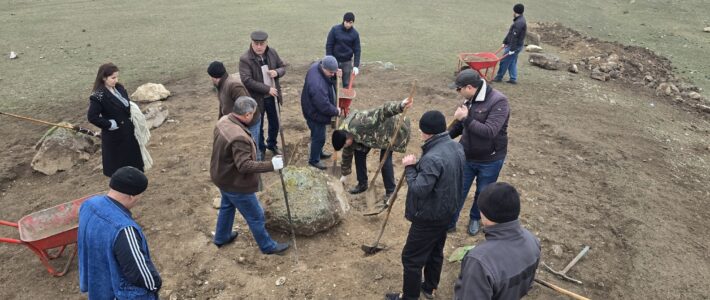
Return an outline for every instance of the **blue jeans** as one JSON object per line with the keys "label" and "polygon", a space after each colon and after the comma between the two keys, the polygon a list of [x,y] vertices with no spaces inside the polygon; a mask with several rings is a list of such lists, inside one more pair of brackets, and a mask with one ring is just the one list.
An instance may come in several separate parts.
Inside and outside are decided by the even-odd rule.
{"label": "blue jeans", "polygon": [[255,193],[244,194],[240,193],[233,193],[220,190],[222,198],[217,221],[214,239],[214,243],[218,244],[222,244],[228,241],[231,235],[235,214],[235,208],[237,208],[246,221],[262,253],[268,252],[272,250],[276,247],[276,243],[270,236],[265,227],[265,218],[263,210],[257,198]]}
{"label": "blue jeans", "polygon": [[491,162],[477,162],[467,161],[464,166],[462,199],[461,204],[448,228],[454,228],[458,220],[459,216],[471,187],[474,179],[476,180],[476,190],[474,196],[473,204],[471,208],[469,216],[471,220],[480,220],[480,212],[478,207],[477,200],[481,192],[490,184],[496,182],[505,159]]}
{"label": "blue jeans", "polygon": [[[517,62],[518,56],[522,48],[515,50],[515,54],[506,56],[505,58],[500,61],[499,65],[499,69],[495,78],[495,80],[501,80],[507,71],[509,72],[509,76],[511,81],[517,81]],[[504,50],[504,53],[508,53],[510,50],[507,46]]]}
{"label": "blue jeans", "polygon": [[263,148],[259,146],[259,142],[261,135],[260,133],[262,121],[258,120],[254,125],[248,128],[251,134],[256,147],[257,156],[257,160],[262,160],[262,158],[261,150],[265,148]]}
{"label": "blue jeans", "polygon": [[307,124],[310,129],[310,137],[311,141],[309,159],[309,164],[316,164],[320,162],[320,158],[323,148],[325,144],[326,136],[326,124],[321,124],[310,120],[306,120]]}
{"label": "blue jeans", "polygon": [[[280,126],[277,113],[278,106],[274,97],[268,97],[264,99],[264,111],[261,116],[260,132],[259,141],[259,148],[263,151],[266,149],[275,149],[277,142],[277,138],[279,131],[279,126]],[[268,129],[267,136],[264,135],[263,127],[265,118],[269,119],[268,120]],[[263,141],[266,137],[266,143]]]}

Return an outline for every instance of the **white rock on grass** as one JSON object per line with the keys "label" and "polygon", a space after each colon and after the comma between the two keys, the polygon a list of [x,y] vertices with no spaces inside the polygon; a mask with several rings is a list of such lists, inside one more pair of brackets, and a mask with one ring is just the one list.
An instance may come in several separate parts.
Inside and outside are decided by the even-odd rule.
{"label": "white rock on grass", "polygon": [[170,91],[169,91],[161,84],[150,83],[146,83],[138,87],[135,92],[131,96],[131,100],[139,102],[152,102],[165,99],[171,95]]}
{"label": "white rock on grass", "polygon": [[710,32],[710,27],[706,27],[702,30],[705,32]]}
{"label": "white rock on grass", "polygon": [[539,53],[543,51],[543,48],[539,46],[535,45],[530,45],[526,46],[525,50],[529,52],[535,53]]}
{"label": "white rock on grass", "polygon": [[16,59],[18,57],[16,52],[12,51],[11,51],[9,55],[9,58],[12,59]]}

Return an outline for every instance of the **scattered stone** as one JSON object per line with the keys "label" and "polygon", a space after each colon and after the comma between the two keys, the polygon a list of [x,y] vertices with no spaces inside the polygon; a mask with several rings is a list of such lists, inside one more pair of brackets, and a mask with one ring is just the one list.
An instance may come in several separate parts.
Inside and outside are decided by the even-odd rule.
{"label": "scattered stone", "polygon": [[537,46],[541,45],[541,35],[535,32],[530,32],[530,31],[526,33],[525,41],[525,45],[535,45]]}
{"label": "scattered stone", "polygon": [[644,78],[645,81],[648,82],[653,82],[654,80],[654,78],[650,75],[646,75]]}
{"label": "scattered stone", "polygon": [[9,55],[9,58],[12,59],[16,59],[18,56],[16,52],[12,51],[11,51]]}
{"label": "scattered stone", "polygon": [[697,105],[698,108],[702,111],[708,113],[710,113],[710,106],[704,105]]}
{"label": "scattered stone", "polygon": [[[336,179],[332,179],[323,172],[310,167],[290,167],[283,168],[283,174],[289,201],[293,224],[296,234],[308,236],[312,236],[319,232],[327,230],[339,223],[350,208],[341,183]],[[265,206],[266,226],[271,229],[287,233],[291,231],[283,196],[283,192],[280,180],[276,180],[264,188],[264,192],[259,195]]]}
{"label": "scattered stone", "polygon": [[706,27],[702,30],[705,32],[710,32],[710,27]]}
{"label": "scattered stone", "polygon": [[670,84],[666,82],[661,82],[656,88],[656,93],[659,95],[664,95],[669,96],[671,95],[673,91]]}
{"label": "scattered stone", "polygon": [[375,281],[383,279],[385,277],[381,274],[376,274],[374,278],[374,280],[377,280]]}
{"label": "scattered stone", "polygon": [[579,71],[578,66],[575,64],[570,64],[568,68],[568,70],[569,72],[577,74]]}
{"label": "scattered stone", "polygon": [[621,78],[622,74],[619,70],[613,70],[609,72],[609,74],[610,78],[615,79]]}
{"label": "scattered stone", "polygon": [[393,63],[389,62],[386,62],[383,64],[383,68],[386,70],[395,70],[396,68],[396,67]]}
{"label": "scattered stone", "polygon": [[534,170],[530,169],[529,171],[528,169],[528,174],[531,175],[535,175],[536,173]]}
{"label": "scattered stone", "polygon": [[692,92],[688,93],[688,98],[689,98],[693,100],[700,100],[702,99],[702,95],[699,93],[695,92]]}
{"label": "scattered stone", "polygon": [[560,257],[563,255],[563,249],[561,245],[557,244],[556,244],[552,246],[552,251],[555,256]]}
{"label": "scattered stone", "polygon": [[286,277],[282,277],[284,276],[280,277],[276,280],[275,285],[278,286],[282,286],[286,281]]}
{"label": "scattered stone", "polygon": [[158,128],[164,123],[168,116],[169,112],[167,108],[162,103],[158,102],[157,103],[153,103],[147,106],[143,112],[145,116],[146,120],[147,127],[150,129]]}
{"label": "scattered stone", "polygon": [[221,196],[218,196],[213,199],[212,207],[215,209],[219,209],[221,206]]}
{"label": "scattered stone", "polygon": [[601,81],[608,81],[610,77],[610,75],[606,73],[603,72],[597,68],[596,68],[591,72],[590,76],[593,80],[594,79]]}
{"label": "scattered stone", "polygon": [[238,263],[242,264],[245,263],[246,259],[245,257],[241,256],[239,256],[238,259]]}
{"label": "scattered stone", "polygon": [[558,70],[559,66],[558,65],[560,61],[559,57],[551,54],[545,53],[533,53],[529,55],[529,62],[534,65],[545,69],[552,70]]}
{"label": "scattered stone", "polygon": [[[33,169],[46,175],[52,175],[59,171],[67,170],[75,165],[89,160],[90,156],[98,150],[99,146],[93,138],[66,128],[52,127],[45,134],[34,147],[38,150],[32,160],[31,165]],[[72,126],[68,122],[60,124]]]}
{"label": "scattered stone", "polygon": [[525,50],[532,53],[539,53],[543,51],[542,47],[535,45],[529,45],[525,47]]}
{"label": "scattered stone", "polygon": [[165,99],[172,94],[161,84],[150,83],[146,83],[138,87],[135,92],[131,96],[131,100],[139,102],[152,102]]}

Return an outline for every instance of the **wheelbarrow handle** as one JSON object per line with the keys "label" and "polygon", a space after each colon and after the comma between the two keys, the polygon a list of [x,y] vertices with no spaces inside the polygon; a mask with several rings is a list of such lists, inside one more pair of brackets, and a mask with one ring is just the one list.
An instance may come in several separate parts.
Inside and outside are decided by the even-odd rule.
{"label": "wheelbarrow handle", "polygon": [[[7,243],[21,244],[23,243],[21,240],[9,238],[0,238],[0,242]],[[0,220],[0,225],[3,225],[11,227],[18,227],[17,223]]]}
{"label": "wheelbarrow handle", "polygon": [[11,227],[16,227],[17,229],[18,225],[18,224],[13,222],[3,221],[5,220],[0,220],[0,225],[10,226]]}

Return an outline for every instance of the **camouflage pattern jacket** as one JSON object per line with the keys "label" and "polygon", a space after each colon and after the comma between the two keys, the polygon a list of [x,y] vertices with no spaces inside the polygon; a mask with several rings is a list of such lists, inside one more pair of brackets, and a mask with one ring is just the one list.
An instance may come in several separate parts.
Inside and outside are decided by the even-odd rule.
{"label": "camouflage pattern jacket", "polygon": [[[371,148],[386,150],[388,147],[398,121],[402,117],[398,115],[404,111],[400,101],[388,102],[381,107],[373,109],[361,111],[353,111],[343,122],[338,128],[345,131],[353,136],[353,144],[343,149],[341,167],[343,175],[348,175],[352,172],[351,168],[354,151],[367,151]],[[411,127],[409,118],[405,117],[404,118],[394,144],[392,150],[396,152],[404,153],[409,142]]]}

